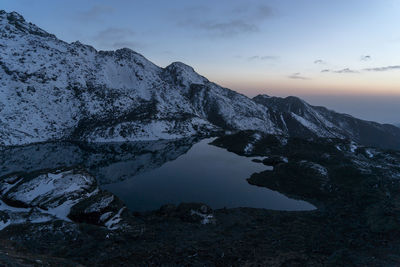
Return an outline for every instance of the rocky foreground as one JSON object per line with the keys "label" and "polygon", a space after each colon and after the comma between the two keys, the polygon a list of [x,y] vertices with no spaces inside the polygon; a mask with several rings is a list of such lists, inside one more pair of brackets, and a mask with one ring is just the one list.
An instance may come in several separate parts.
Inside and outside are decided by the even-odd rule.
{"label": "rocky foreground", "polygon": [[239,154],[265,156],[260,163],[274,166],[273,170],[254,174],[248,179],[249,183],[279,191],[291,197],[306,200],[319,208],[313,211],[290,212],[245,208],[212,210],[204,204],[186,203],[178,206],[166,205],[155,211],[140,213],[132,213],[114,196],[99,189],[95,179],[80,169],[68,169],[46,170],[28,173],[15,173],[3,178],[0,185],[1,201],[0,262],[9,266],[85,266],[180,265],[213,266],[217,265],[252,266],[398,266],[400,262],[400,183],[400,151],[386,151],[360,146],[354,143],[337,139],[320,139],[306,140],[268,135],[258,132],[248,131],[218,138],[213,143]]}

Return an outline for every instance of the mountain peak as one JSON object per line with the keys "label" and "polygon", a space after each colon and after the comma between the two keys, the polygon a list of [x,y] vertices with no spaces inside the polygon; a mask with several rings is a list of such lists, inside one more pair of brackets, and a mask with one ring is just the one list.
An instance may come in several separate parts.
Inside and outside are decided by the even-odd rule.
{"label": "mountain peak", "polygon": [[24,17],[20,14],[14,11],[9,13],[4,10],[0,10],[0,15],[2,19],[6,18],[10,21],[14,21],[25,22],[25,21]]}
{"label": "mountain peak", "polygon": [[280,97],[272,97],[265,94],[261,94],[254,97],[253,98],[254,101],[259,103],[260,104],[268,104],[272,102],[275,103],[280,103],[280,104],[284,103],[287,105],[294,105],[299,106],[308,105],[305,101],[298,97],[294,96],[289,96],[284,98]]}
{"label": "mountain peak", "polygon": [[308,105],[305,101],[298,97],[294,96],[289,96],[285,98],[286,101],[292,104],[301,105]]}
{"label": "mountain peak", "polygon": [[296,97],[283,98],[260,95],[250,99],[243,95],[210,82],[191,67],[181,62],[175,62],[164,68],[160,68],[141,55],[128,48],[124,48],[113,51],[98,51],[79,42],[67,43],[46,32],[33,24],[28,22],[18,13],[0,11],[0,42],[1,48],[0,75],[2,81],[0,102],[0,146],[16,145],[57,140],[70,140],[100,142],[118,142],[127,141],[178,138],[212,133],[217,130],[253,130],[269,133],[308,138],[317,136],[321,137],[350,138],[356,142],[383,147],[400,147],[400,129],[370,122],[366,122],[319,107],[315,107]]}
{"label": "mountain peak", "polygon": [[182,86],[188,87],[191,84],[203,84],[208,81],[206,78],[198,74],[192,67],[181,62],[174,62],[164,68],[164,72],[170,75],[174,78],[174,81]]}
{"label": "mountain peak", "polygon": [[258,94],[260,95],[255,95],[257,96],[253,97],[253,100],[257,101],[256,100],[268,99],[272,97],[266,94]]}
{"label": "mountain peak", "polygon": [[166,69],[170,69],[172,68],[181,70],[192,71],[190,72],[195,72],[195,70],[190,66],[182,62],[177,61],[175,62],[174,62],[167,66]]}
{"label": "mountain peak", "polygon": [[12,12],[8,13],[4,10],[0,10],[0,30],[3,31],[5,30],[9,32],[14,34],[17,33],[21,33],[37,35],[42,37],[46,37],[55,38],[55,35],[51,34],[48,33],[37,26],[31,23],[26,21],[23,16],[16,12]]}

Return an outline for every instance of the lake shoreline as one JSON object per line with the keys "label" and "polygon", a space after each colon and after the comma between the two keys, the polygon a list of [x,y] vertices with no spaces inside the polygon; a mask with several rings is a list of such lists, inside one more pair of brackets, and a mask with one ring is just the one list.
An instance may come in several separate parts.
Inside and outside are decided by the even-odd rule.
{"label": "lake shoreline", "polygon": [[[112,230],[89,223],[93,219],[83,213],[79,223],[57,221],[35,224],[22,224],[10,225],[0,232],[0,259],[7,258],[11,264],[26,256],[31,255],[27,262],[39,259],[43,262],[75,267],[78,263],[87,266],[145,265],[246,266],[395,266],[400,263],[400,209],[400,182],[400,151],[386,151],[360,146],[345,140],[321,139],[306,140],[268,136],[253,137],[256,133],[248,131],[216,139],[214,144],[236,153],[248,156],[263,156],[269,164],[272,158],[275,165],[273,169],[255,173],[248,178],[249,183],[274,190],[296,199],[301,199],[318,206],[316,211],[280,211],[252,208],[242,208],[212,209],[205,204],[185,203],[178,205],[165,205],[159,209],[147,212],[124,212],[122,222],[127,225],[136,226]],[[254,146],[251,152],[244,150],[250,142]],[[121,206],[115,206],[114,210],[121,210]],[[288,159],[279,162],[279,157]]]}

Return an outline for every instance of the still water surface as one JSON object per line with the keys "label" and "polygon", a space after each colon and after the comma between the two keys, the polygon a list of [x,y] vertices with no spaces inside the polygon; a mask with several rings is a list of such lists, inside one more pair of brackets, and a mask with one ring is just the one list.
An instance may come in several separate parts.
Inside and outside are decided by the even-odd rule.
{"label": "still water surface", "polygon": [[143,172],[120,182],[102,185],[102,188],[112,192],[124,201],[131,210],[136,211],[154,210],[167,203],[178,204],[182,202],[199,202],[207,204],[213,208],[226,208],[244,207],[261,208],[277,210],[313,210],[314,206],[304,201],[291,199],[277,192],[267,189],[248,184],[246,180],[253,173],[266,170],[271,167],[258,163],[251,162],[251,158],[239,156],[226,150],[208,144],[213,139],[205,139],[194,145],[184,154],[172,161],[167,162],[160,167]]}

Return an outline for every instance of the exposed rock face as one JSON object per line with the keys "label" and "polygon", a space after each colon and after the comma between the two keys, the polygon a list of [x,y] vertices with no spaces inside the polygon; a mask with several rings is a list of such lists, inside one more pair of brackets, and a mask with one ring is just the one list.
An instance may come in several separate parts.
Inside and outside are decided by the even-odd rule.
{"label": "exposed rock face", "polygon": [[400,148],[400,128],[358,120],[350,116],[337,114],[320,107],[313,107],[301,100],[293,97],[284,99],[261,96],[252,99],[231,90],[221,87],[198,74],[191,67],[179,62],[173,63],[165,68],[158,67],[139,54],[127,48],[111,51],[98,51],[92,47],[76,42],[69,44],[60,40],[31,23],[26,22],[22,16],[14,12],[8,13],[0,11],[0,145],[8,146],[59,140],[67,140],[101,142],[115,142],[141,140],[173,139],[197,135],[206,135],[223,130],[257,130],[265,133],[306,137],[327,137],[350,138],[361,143],[383,147]]}
{"label": "exposed rock face", "polygon": [[97,185],[96,179],[83,171],[75,170],[48,170],[39,172],[27,173],[19,173],[3,178],[0,183],[0,217],[1,221],[0,226],[0,230],[11,224],[36,223],[41,223],[61,220],[66,222],[87,223],[105,227],[110,230],[124,229],[137,227],[140,232],[140,225],[132,219],[132,216],[123,203],[110,193],[100,190]]}

